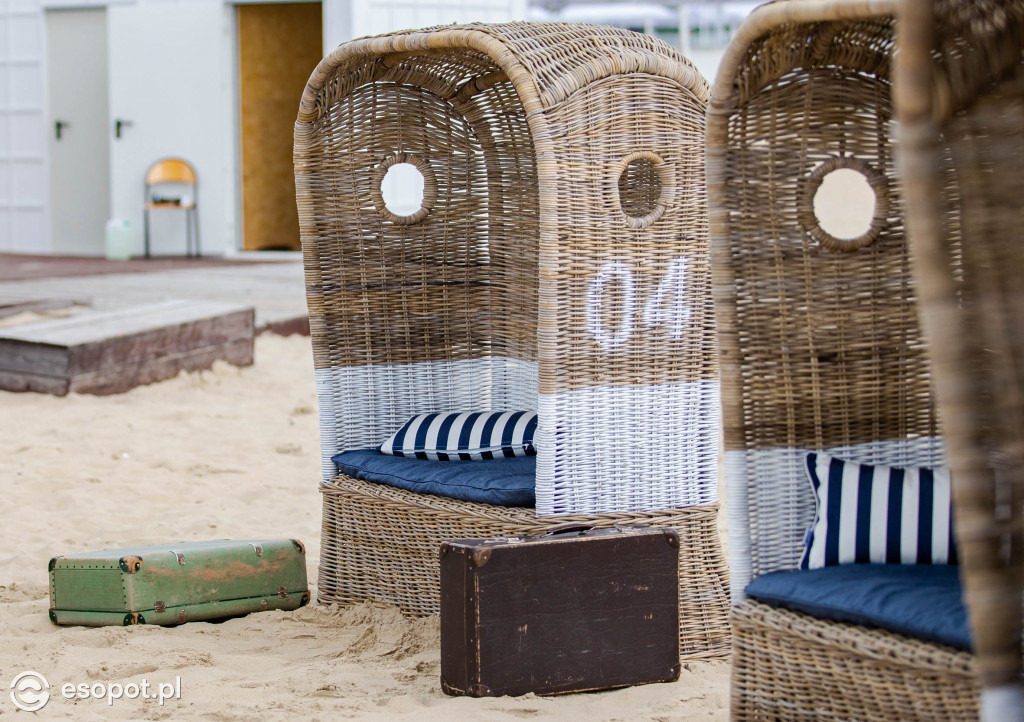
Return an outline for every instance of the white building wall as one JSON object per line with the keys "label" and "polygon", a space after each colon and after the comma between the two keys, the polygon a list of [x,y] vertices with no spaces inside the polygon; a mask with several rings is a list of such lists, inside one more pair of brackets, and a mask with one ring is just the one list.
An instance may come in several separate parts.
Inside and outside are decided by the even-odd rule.
{"label": "white building wall", "polygon": [[491,2],[484,0],[433,0],[391,0],[391,2],[354,2],[353,28],[356,35],[374,35],[409,28],[421,28],[457,22],[500,22],[525,18],[525,4],[510,0],[495,0]]}
{"label": "white building wall", "polygon": [[322,0],[322,17],[323,51],[325,56],[340,44],[355,37],[352,33],[352,0]]}
{"label": "white building wall", "polygon": [[323,0],[324,49],[325,55],[342,42],[362,36],[375,35],[407,29],[415,29],[451,23],[482,22],[504,22],[527,19],[527,0]]}
{"label": "white building wall", "polygon": [[48,200],[47,186],[44,52],[45,48],[45,29],[39,0],[10,0],[0,3],[0,251],[39,253],[49,251],[49,233],[46,212]]}
{"label": "white building wall", "polygon": [[[172,155],[184,157],[196,166],[200,184],[198,202],[203,254],[230,254],[240,247],[239,145],[237,107],[237,53],[233,4],[224,0],[0,0],[0,252],[50,253],[46,101],[46,60],[44,7],[107,7],[110,80],[110,124],[118,118],[130,121],[120,139],[111,139],[111,218],[129,219],[137,235],[135,253],[142,252],[143,180],[146,168],[156,159]],[[354,37],[455,22],[501,22],[526,18],[527,0],[323,0],[324,53]],[[153,254],[184,252],[184,213],[160,212],[152,216]]]}

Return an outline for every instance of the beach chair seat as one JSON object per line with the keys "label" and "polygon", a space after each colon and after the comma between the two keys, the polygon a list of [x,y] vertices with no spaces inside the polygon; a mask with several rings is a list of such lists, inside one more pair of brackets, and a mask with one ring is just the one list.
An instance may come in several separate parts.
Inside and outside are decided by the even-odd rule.
{"label": "beach chair seat", "polygon": [[927,642],[934,642],[964,651],[970,651],[971,643],[957,565],[850,564],[803,570],[770,572],[754,579],[745,590],[748,597],[768,606],[800,612],[820,620],[851,623],[886,630]]}
{"label": "beach chair seat", "polygon": [[[646,523],[675,527],[687,541],[680,561],[681,650],[687,657],[720,657],[728,653],[726,568],[717,529],[718,377],[714,342],[703,167],[703,131],[708,88],[696,68],[663,42],[647,36],[609,27],[553,23],[433,27],[344,43],[322,61],[307,83],[295,128],[296,187],[321,422],[324,510],[319,600],[346,603],[370,599],[396,604],[409,614],[432,614],[439,610],[437,551],[444,539],[527,535],[570,521],[601,526]],[[416,414],[512,410],[537,412],[534,507],[506,507],[395,488],[339,472],[335,455],[377,447]],[[409,203],[389,194],[395,165],[420,178]]]}
{"label": "beach chair seat", "polygon": [[978,718],[978,684],[975,660],[970,653],[859,624],[819,619],[813,616],[748,600],[732,608],[730,616],[733,630],[731,719],[738,720],[756,719],[805,720],[969,720]]}
{"label": "beach chair seat", "polygon": [[427,460],[389,456],[374,449],[344,451],[333,458],[341,473],[360,480],[453,499],[510,507],[535,507],[536,458],[531,456],[495,459],[472,463]]}
{"label": "beach chair seat", "polygon": [[367,482],[340,474],[319,484],[323,497],[323,538],[316,596],[322,603],[353,604],[369,600],[395,605],[411,617],[440,613],[439,549],[442,542],[457,539],[486,539],[541,534],[568,524],[598,528],[638,525],[675,529],[680,535],[679,563],[680,581],[680,654],[689,659],[721,658],[728,651],[729,635],[727,616],[720,616],[724,585],[728,585],[727,568],[719,562],[718,505],[646,512],[537,516],[533,508],[500,506],[458,500]]}

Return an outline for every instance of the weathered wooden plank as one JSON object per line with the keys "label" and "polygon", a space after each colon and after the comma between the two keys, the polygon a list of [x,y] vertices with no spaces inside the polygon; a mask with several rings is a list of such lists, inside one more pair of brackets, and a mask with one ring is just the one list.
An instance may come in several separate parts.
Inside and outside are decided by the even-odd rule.
{"label": "weathered wooden plank", "polygon": [[170,300],[152,304],[106,311],[84,311],[73,316],[48,320],[9,328],[0,331],[0,337],[68,346],[76,346],[148,331],[152,329],[193,322],[206,318],[213,318],[247,308],[242,306],[209,301]]}
{"label": "weathered wooden plank", "polygon": [[98,394],[118,393],[139,385],[170,378],[180,371],[209,368],[219,358],[237,365],[249,365],[253,362],[254,309],[228,304],[203,301],[169,301],[137,308],[103,312],[85,312],[69,318],[56,319],[0,330],[0,389],[41,392],[62,395],[69,391]]}
{"label": "weathered wooden plank", "polygon": [[253,342],[251,338],[202,349],[196,349],[151,360],[141,364],[122,365],[76,375],[70,378],[70,392],[100,395],[121,393],[135,387],[172,378],[182,371],[194,371],[212,368],[214,361],[223,360],[237,366],[247,366],[253,364]]}
{"label": "weathered wooden plank", "polygon": [[250,344],[254,335],[254,311],[250,309],[241,309],[218,316],[199,318],[190,321],[167,324],[142,331],[110,337],[78,345],[70,349],[70,358],[68,364],[68,375],[73,376],[111,367],[144,363],[147,359],[160,358],[192,350],[220,346],[239,340],[248,340]]}
{"label": "weathered wooden plank", "polygon": [[63,396],[69,392],[70,386],[70,380],[65,376],[50,376],[25,372],[16,372],[0,370],[0,390],[20,392],[35,392]]}
{"label": "weathered wooden plank", "polygon": [[87,301],[78,301],[71,299],[29,299],[31,300],[5,301],[0,301],[0,319],[24,312],[42,312],[66,308],[77,305],[88,305]]}
{"label": "weathered wooden plank", "polygon": [[0,337],[0,372],[38,374],[59,377],[67,377],[69,349],[65,346]]}

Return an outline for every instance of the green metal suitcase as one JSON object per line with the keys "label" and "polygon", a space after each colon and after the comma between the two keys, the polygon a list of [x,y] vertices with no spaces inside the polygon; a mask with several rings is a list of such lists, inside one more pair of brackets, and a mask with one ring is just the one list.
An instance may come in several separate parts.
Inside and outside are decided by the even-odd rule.
{"label": "green metal suitcase", "polygon": [[148,624],[167,625],[237,616],[272,609],[293,610],[309,602],[304,546],[299,540],[240,541],[227,540],[182,543],[108,550],[56,557],[49,561],[50,601],[49,619],[57,625],[98,626]]}

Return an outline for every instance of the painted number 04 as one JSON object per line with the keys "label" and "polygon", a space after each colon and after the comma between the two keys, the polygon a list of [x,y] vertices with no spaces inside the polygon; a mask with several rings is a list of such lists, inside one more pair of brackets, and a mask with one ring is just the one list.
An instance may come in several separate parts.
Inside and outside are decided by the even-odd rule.
{"label": "painted number 04", "polygon": [[[621,261],[614,261],[605,264],[588,286],[586,305],[587,329],[605,350],[612,350],[626,343],[634,333],[636,325],[637,296],[635,279],[627,264]],[[691,309],[685,304],[686,276],[686,258],[678,257],[672,261],[666,273],[644,306],[641,321],[646,328],[666,327],[672,338],[681,338],[691,315]],[[618,326],[612,329],[604,319],[605,293],[617,292],[620,310]]]}

